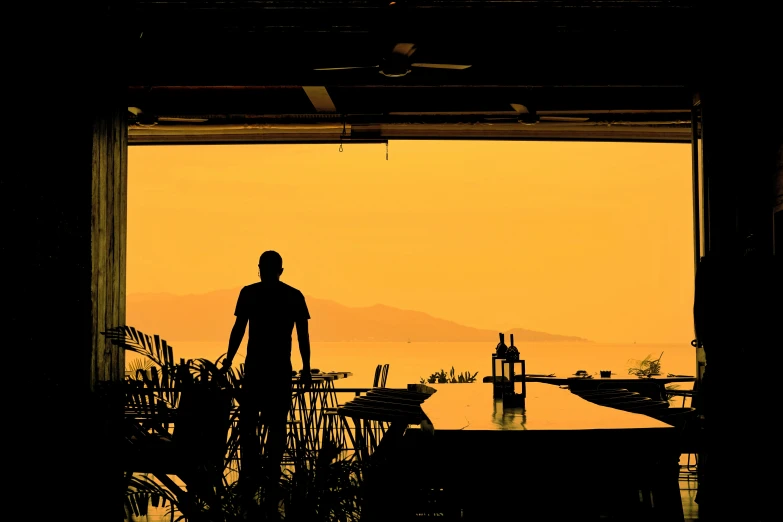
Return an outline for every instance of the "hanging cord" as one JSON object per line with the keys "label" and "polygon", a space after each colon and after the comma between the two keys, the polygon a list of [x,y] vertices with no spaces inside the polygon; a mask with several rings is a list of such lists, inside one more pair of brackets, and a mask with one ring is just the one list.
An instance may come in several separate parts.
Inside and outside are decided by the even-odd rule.
{"label": "hanging cord", "polygon": [[389,154],[389,148],[388,139],[386,142],[386,159],[388,162]]}
{"label": "hanging cord", "polygon": [[346,134],[346,122],[344,116],[343,118],[343,128],[342,132],[340,136],[340,142],[338,151],[342,153],[343,151],[343,138]]}

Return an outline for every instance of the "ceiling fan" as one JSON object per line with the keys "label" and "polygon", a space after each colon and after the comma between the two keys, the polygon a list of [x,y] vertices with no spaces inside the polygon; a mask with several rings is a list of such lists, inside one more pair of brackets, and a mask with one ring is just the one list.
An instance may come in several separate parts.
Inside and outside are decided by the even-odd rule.
{"label": "ceiling fan", "polygon": [[152,126],[157,125],[158,122],[193,123],[200,123],[207,122],[208,118],[198,118],[157,116],[153,114],[144,111],[138,107],[128,107],[128,112],[134,116],[136,124],[143,126]]}
{"label": "ceiling fan", "polygon": [[538,112],[522,104],[512,103],[510,105],[516,114],[515,116],[503,117],[495,117],[485,118],[489,121],[516,121],[525,124],[535,124],[546,121],[569,123],[581,123],[589,121],[589,117],[563,116],[552,115],[559,111],[546,111]]}
{"label": "ceiling fan", "polygon": [[380,65],[316,68],[315,71],[329,71],[359,69],[378,69],[378,72],[384,76],[393,78],[405,76],[411,72],[412,68],[463,70],[472,66],[470,65],[464,65],[433,63],[412,62],[411,58],[417,49],[414,43],[398,43],[394,47],[389,55],[382,61]]}

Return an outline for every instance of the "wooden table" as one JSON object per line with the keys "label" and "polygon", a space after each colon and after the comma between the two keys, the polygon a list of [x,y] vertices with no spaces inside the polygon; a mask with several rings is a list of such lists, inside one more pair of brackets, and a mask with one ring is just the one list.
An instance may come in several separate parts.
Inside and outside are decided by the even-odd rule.
{"label": "wooden table", "polygon": [[600,383],[604,382],[619,383],[652,382],[664,385],[674,383],[695,382],[696,378],[693,376],[685,376],[681,375],[671,376],[665,376],[661,375],[649,377],[638,377],[629,375],[606,377],[598,377],[594,376],[588,377],[569,376],[565,377],[534,375],[527,374],[525,378],[526,382],[537,382],[560,385],[566,385],[576,382],[591,382]]}
{"label": "wooden table", "polygon": [[421,430],[408,430],[408,459],[398,469],[403,475],[408,467],[434,491],[451,493],[443,505],[460,511],[466,518],[476,520],[597,520],[603,516],[612,519],[681,520],[683,515],[678,486],[679,455],[674,444],[676,432],[674,427],[650,417],[593,404],[561,388],[533,382],[528,384],[525,408],[504,409],[501,400],[493,398],[492,383],[452,384],[433,384],[437,392],[421,406],[435,430],[431,437]]}
{"label": "wooden table", "polygon": [[569,387],[569,389],[576,392],[604,388],[625,388],[631,391],[635,391],[654,400],[666,400],[666,386],[670,384],[683,383],[694,383],[697,379],[693,376],[657,376],[641,378],[629,375],[602,378],[593,376],[588,378],[572,376],[565,377],[543,376],[525,376],[525,382],[537,382]]}

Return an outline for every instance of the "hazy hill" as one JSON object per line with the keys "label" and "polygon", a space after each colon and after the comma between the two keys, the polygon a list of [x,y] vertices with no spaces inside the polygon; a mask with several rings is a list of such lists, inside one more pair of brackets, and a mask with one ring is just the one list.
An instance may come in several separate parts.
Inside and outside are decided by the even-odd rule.
{"label": "hazy hill", "polygon": [[[498,331],[470,327],[451,321],[434,317],[422,312],[400,309],[378,304],[370,307],[350,307],[328,300],[306,297],[311,316],[310,326],[311,340],[317,342],[361,341],[432,342],[496,342]],[[233,312],[240,288],[200,294],[180,296],[168,294],[134,294],[127,297],[127,324],[134,326],[149,334],[158,334],[169,341],[213,341],[226,342],[234,320]],[[530,342],[590,342],[586,339],[573,336],[566,336],[517,328],[506,332],[506,340],[508,345],[508,333],[514,333],[515,343]]]}

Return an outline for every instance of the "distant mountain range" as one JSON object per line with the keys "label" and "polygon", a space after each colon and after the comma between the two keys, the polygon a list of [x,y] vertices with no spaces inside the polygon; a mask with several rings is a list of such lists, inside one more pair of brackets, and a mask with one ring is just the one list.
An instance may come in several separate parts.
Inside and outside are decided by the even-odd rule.
{"label": "distant mountain range", "polygon": [[[318,342],[384,341],[401,342],[498,342],[498,331],[476,328],[437,318],[423,312],[400,309],[379,304],[367,307],[350,307],[328,300],[306,297],[311,316],[310,327],[311,341]],[[234,309],[240,288],[181,296],[169,294],[135,294],[127,296],[127,312],[126,323],[148,334],[157,334],[170,342],[213,341],[226,342],[234,322]],[[515,343],[534,342],[592,342],[580,337],[559,335],[519,328],[505,331],[507,345],[510,333],[515,335]]]}

